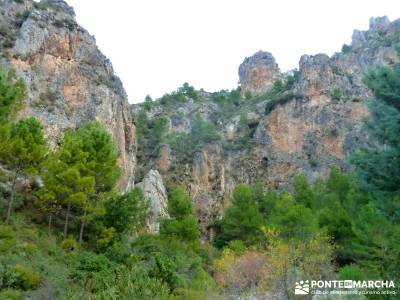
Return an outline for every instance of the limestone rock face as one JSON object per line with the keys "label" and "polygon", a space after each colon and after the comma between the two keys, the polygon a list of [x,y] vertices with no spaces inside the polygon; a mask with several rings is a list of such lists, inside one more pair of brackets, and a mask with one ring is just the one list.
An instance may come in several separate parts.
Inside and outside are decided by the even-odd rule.
{"label": "limestone rock face", "polygon": [[273,83],[274,80],[280,76],[280,71],[278,65],[275,60],[272,54],[268,52],[260,51],[251,56],[252,57],[247,57],[239,67],[239,80],[242,90],[243,95],[247,90],[253,95],[257,95],[266,92]]}
{"label": "limestone rock face", "polygon": [[150,232],[154,233],[158,233],[160,228],[160,218],[166,217],[168,216],[167,209],[168,202],[167,193],[163,183],[162,177],[157,170],[150,170],[144,178],[143,181],[137,184],[142,190],[146,198],[150,200],[151,206],[151,212],[150,217],[147,222],[147,227]]}
{"label": "limestone rock face", "polygon": [[132,121],[126,94],[120,80],[115,76],[111,63],[99,50],[94,37],[76,23],[74,10],[63,0],[44,0],[38,3],[30,0],[19,1],[3,0],[0,4],[0,9],[2,16],[0,23],[8,28],[13,34],[13,41],[7,45],[1,44],[0,49],[3,64],[7,64],[15,69],[19,75],[25,79],[29,92],[29,97],[21,116],[35,116],[44,124],[49,141],[53,146],[57,144],[66,129],[76,127],[87,121],[96,120],[102,124],[111,134],[120,154],[119,160],[123,173],[119,184],[121,191],[132,187],[136,162],[136,140],[135,127]]}
{"label": "limestone rock face", "polygon": [[[247,90],[259,96],[249,101],[242,99],[228,110],[210,93],[203,93],[203,100],[197,102],[191,99],[176,106],[165,106],[156,100],[148,114],[150,121],[164,116],[170,122],[165,134],[166,138],[151,160],[138,162],[141,167],[158,168],[165,183],[184,183],[189,190],[199,217],[204,239],[210,236],[209,226],[217,218],[223,214],[225,209],[230,203],[230,195],[237,184],[244,183],[251,184],[262,180],[269,188],[280,189],[290,189],[293,177],[302,172],[310,182],[314,182],[319,178],[327,176],[333,165],[345,171],[350,170],[349,156],[361,146],[369,141],[363,126],[363,119],[370,114],[365,102],[372,97],[372,93],[362,82],[363,73],[371,66],[383,64],[391,64],[399,60],[395,48],[400,42],[400,21],[388,22],[386,18],[372,19],[370,30],[353,35],[353,43],[344,48],[343,52],[337,53],[330,57],[324,54],[304,55],[300,59],[296,82],[283,93],[273,98],[269,96],[274,78],[280,78],[285,82],[286,74],[281,74],[271,54],[264,52],[257,52],[253,57],[247,58],[239,68],[239,75],[243,94]],[[198,114],[216,126],[221,140],[194,145],[192,151],[184,156],[170,146],[167,136],[171,133],[183,133],[190,134],[192,121]],[[143,104],[135,104],[132,109],[135,115],[143,108]],[[248,133],[248,140],[244,140],[244,132]]]}

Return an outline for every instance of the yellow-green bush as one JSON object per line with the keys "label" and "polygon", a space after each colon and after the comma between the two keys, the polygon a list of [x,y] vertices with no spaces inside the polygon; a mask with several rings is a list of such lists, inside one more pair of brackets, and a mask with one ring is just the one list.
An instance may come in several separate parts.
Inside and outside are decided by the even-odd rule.
{"label": "yellow-green bush", "polygon": [[0,225],[0,253],[3,253],[9,250],[15,246],[16,244],[16,238],[14,233],[12,229],[8,226]]}
{"label": "yellow-green bush", "polygon": [[62,248],[65,250],[69,250],[70,251],[74,250],[77,246],[76,240],[72,238],[68,238],[68,239],[63,240],[62,244]]}
{"label": "yellow-green bush", "polygon": [[16,281],[15,285],[21,288],[26,290],[31,289],[33,289],[39,285],[40,281],[40,276],[38,273],[31,269],[27,267],[18,264],[14,266],[13,271],[16,275]]}
{"label": "yellow-green bush", "polygon": [[0,299],[9,300],[18,300],[22,299],[21,291],[17,290],[9,289],[5,289],[7,290],[0,291]]}
{"label": "yellow-green bush", "polygon": [[31,242],[28,242],[23,244],[23,248],[24,252],[31,256],[37,253],[38,249],[37,245]]}

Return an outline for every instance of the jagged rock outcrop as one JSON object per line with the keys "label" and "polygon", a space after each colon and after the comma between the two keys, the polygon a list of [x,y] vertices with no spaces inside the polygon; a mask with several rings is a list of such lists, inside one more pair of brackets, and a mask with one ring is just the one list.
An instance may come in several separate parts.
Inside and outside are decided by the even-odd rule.
{"label": "jagged rock outcrop", "polygon": [[[202,101],[189,100],[170,105],[156,101],[147,113],[150,121],[166,117],[168,124],[164,138],[156,152],[152,147],[152,154],[149,160],[139,161],[140,167],[155,168],[161,171],[165,183],[184,183],[188,187],[198,213],[202,227],[203,236],[207,237],[209,225],[222,213],[229,203],[229,196],[236,185],[240,183],[253,183],[261,179],[268,187],[279,189],[290,188],[293,176],[303,172],[310,182],[327,175],[332,166],[336,166],[343,170],[350,170],[349,156],[368,140],[362,121],[369,113],[366,102],[372,95],[362,81],[363,74],[371,65],[390,64],[399,60],[395,47],[400,43],[400,20],[388,23],[387,18],[372,18],[368,32],[355,31],[352,44],[344,46],[342,51],[330,57],[324,54],[302,56],[299,63],[299,69],[295,74],[295,81],[291,86],[283,84],[281,92],[271,92],[271,85],[274,80],[280,78],[285,84],[287,75],[281,73],[271,54],[264,52],[258,52],[252,57],[246,59],[239,69],[242,97],[247,90],[258,97],[248,100],[235,101],[229,105],[220,93],[216,98],[213,94],[203,93]],[[220,136],[220,140],[192,145],[191,151],[183,155],[173,147],[175,142],[168,137],[178,133],[190,134],[192,123],[197,114],[215,125]],[[140,104],[133,107],[134,114],[138,113],[144,106]],[[184,144],[179,147],[191,148]]]}
{"label": "jagged rock outcrop", "polygon": [[270,88],[273,83],[275,79],[279,78],[280,74],[280,70],[272,54],[268,52],[259,51],[250,57],[247,57],[239,67],[239,82],[241,86],[243,96],[247,91],[251,93],[251,95],[258,95],[266,92]]}
{"label": "jagged rock outcrop", "polygon": [[69,128],[74,128],[85,122],[92,120],[97,120],[111,133],[120,154],[120,162],[123,172],[119,185],[122,190],[130,188],[133,184],[136,161],[136,140],[135,127],[132,121],[126,94],[120,80],[115,76],[111,63],[99,50],[94,37],[76,23],[74,10],[63,0],[43,0],[39,3],[29,0],[18,1],[4,0],[0,2],[1,19],[0,23],[2,39],[0,43],[1,62],[14,68],[20,76],[24,78],[28,87],[29,96],[24,109],[21,114],[25,116],[35,116],[44,124],[47,136],[52,145],[56,145],[65,130]]}
{"label": "jagged rock outcrop", "polygon": [[141,188],[144,194],[145,198],[150,199],[150,216],[147,222],[147,227],[150,232],[154,233],[158,233],[160,228],[160,219],[163,218],[168,217],[167,209],[168,203],[167,193],[163,183],[162,177],[157,170],[150,170],[141,182],[136,185]]}

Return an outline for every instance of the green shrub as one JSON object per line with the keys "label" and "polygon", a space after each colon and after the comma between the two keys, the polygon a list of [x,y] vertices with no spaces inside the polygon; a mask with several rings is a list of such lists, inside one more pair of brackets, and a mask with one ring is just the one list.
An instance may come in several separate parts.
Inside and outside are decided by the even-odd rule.
{"label": "green shrub", "polygon": [[202,98],[198,91],[195,90],[193,86],[191,86],[187,83],[184,83],[182,87],[180,87],[175,91],[169,94],[167,94],[163,95],[160,99],[160,103],[163,105],[175,105],[186,102],[190,99],[192,99],[196,101],[200,101]]}
{"label": "green shrub", "polygon": [[22,296],[21,291],[12,289],[5,289],[7,290],[0,291],[0,299],[5,300],[18,300],[22,299]]}
{"label": "green shrub", "polygon": [[98,255],[91,252],[84,252],[76,256],[72,264],[71,272],[70,274],[71,278],[83,285],[87,291],[94,292],[104,289],[111,283],[115,280],[115,266],[106,256],[102,255]]}
{"label": "green shrub", "polygon": [[73,251],[75,248],[76,250],[77,244],[76,240],[72,238],[67,238],[69,239],[64,239],[62,242],[61,246],[64,250]]}
{"label": "green shrub", "polygon": [[336,87],[331,91],[331,95],[332,101],[337,102],[341,100],[343,95],[342,94],[342,90],[341,92],[340,88]]}
{"label": "green shrub", "polygon": [[168,198],[168,212],[171,218],[162,220],[160,228],[160,235],[167,236],[183,240],[189,242],[194,242],[199,239],[200,233],[197,220],[194,211],[192,204],[192,201],[185,187],[183,186],[178,186],[169,193]]}
{"label": "green shrub", "polygon": [[216,128],[214,124],[211,122],[203,119],[200,114],[197,114],[194,119],[192,123],[191,135],[195,141],[207,143],[213,142],[220,139],[220,137]]}
{"label": "green shrub", "polygon": [[130,250],[128,246],[123,242],[119,241],[114,243],[106,249],[105,253],[104,253],[109,260],[122,264],[127,264],[127,262],[130,256]]}
{"label": "green shrub", "polygon": [[149,215],[150,202],[145,198],[142,190],[138,187],[134,187],[131,191],[114,198],[110,198],[105,204],[107,212],[104,217],[106,226],[113,229],[114,232],[103,233],[103,238],[108,237],[110,243],[116,232],[118,233],[137,232],[144,227],[146,221]]}
{"label": "green shrub", "polygon": [[100,233],[100,235],[96,241],[97,246],[100,248],[105,248],[111,245],[117,234],[115,228],[111,227],[107,227],[109,228],[103,228]]}
{"label": "green shrub", "polygon": [[16,238],[14,233],[12,229],[8,226],[0,225],[0,253],[3,253],[9,250],[14,247],[15,247],[16,243]]}
{"label": "green shrub", "polygon": [[31,269],[27,267],[17,264],[13,269],[13,271],[16,275],[17,280],[16,278],[15,286],[21,288],[25,290],[32,289],[36,288],[39,285],[40,281],[40,276],[38,273]]}
{"label": "green shrub", "polygon": [[28,242],[23,244],[23,248],[24,252],[31,256],[37,253],[38,249],[37,245],[31,242]]}
{"label": "green shrub", "polygon": [[246,100],[250,100],[252,98],[252,94],[251,91],[247,90],[244,95]]}
{"label": "green shrub", "polygon": [[150,111],[153,105],[153,104],[152,100],[153,101],[150,95],[147,95],[145,98],[144,107],[146,111]]}
{"label": "green shrub", "polygon": [[346,53],[350,52],[352,48],[351,45],[343,44],[341,51],[344,53]]}
{"label": "green shrub", "polygon": [[363,280],[365,277],[365,271],[362,270],[358,265],[350,264],[351,265],[347,265],[339,269],[339,279],[342,280]]}
{"label": "green shrub", "polygon": [[232,91],[222,90],[221,91],[212,93],[211,96],[212,101],[213,101],[218,104],[218,106],[222,109],[224,114],[230,113],[236,111],[237,106],[241,105],[240,104],[241,97],[240,96],[240,87]]}
{"label": "green shrub", "polygon": [[242,240],[231,240],[227,245],[228,248],[232,250],[235,254],[240,255],[241,255],[246,251],[246,247]]}
{"label": "green shrub", "polygon": [[14,45],[17,36],[14,29],[12,27],[3,25],[0,25],[0,36],[2,37],[0,40],[2,42],[0,45],[4,48],[12,48]]}

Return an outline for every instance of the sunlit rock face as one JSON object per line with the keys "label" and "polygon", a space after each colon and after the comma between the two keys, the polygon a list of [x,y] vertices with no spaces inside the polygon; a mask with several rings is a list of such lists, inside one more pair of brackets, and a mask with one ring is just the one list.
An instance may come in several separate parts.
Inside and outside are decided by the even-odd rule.
{"label": "sunlit rock face", "polygon": [[94,37],[76,23],[74,11],[67,3],[61,0],[36,3],[30,0],[18,1],[5,0],[0,2],[0,9],[2,16],[0,23],[8,28],[9,32],[14,36],[12,43],[6,46],[2,45],[0,50],[3,63],[10,65],[25,79],[29,92],[29,97],[22,113],[25,116],[35,116],[44,124],[49,141],[54,147],[58,142],[67,128],[74,128],[88,121],[96,120],[102,124],[112,136],[117,148],[122,174],[119,184],[121,190],[129,189],[133,184],[136,161],[136,140],[135,127],[132,121],[126,94],[121,82],[115,75],[110,61],[99,51]]}
{"label": "sunlit rock face", "polygon": [[258,95],[266,92],[270,88],[273,83],[275,79],[279,78],[280,72],[278,65],[275,60],[272,54],[268,52],[260,51],[251,56],[252,57],[247,57],[239,67],[239,80],[242,90],[243,96],[246,92],[250,92],[252,96],[253,95]]}
{"label": "sunlit rock face", "polygon": [[160,219],[168,217],[167,207],[168,203],[167,193],[163,183],[162,177],[157,170],[150,170],[141,182],[136,185],[141,188],[144,194],[145,198],[150,201],[150,216],[147,222],[147,227],[150,233],[158,233],[160,229]]}
{"label": "sunlit rock face", "polygon": [[[242,105],[235,107],[227,114],[210,93],[203,93],[204,99],[200,102],[191,99],[174,107],[168,107],[156,101],[147,114],[151,121],[164,116],[168,121],[166,136],[173,132],[191,133],[191,121],[199,114],[205,119],[215,124],[221,139],[218,141],[197,146],[191,154],[183,159],[172,149],[167,138],[150,160],[137,161],[141,168],[155,167],[161,174],[165,183],[169,184],[184,183],[189,190],[199,217],[203,237],[209,237],[209,227],[219,217],[230,203],[230,196],[235,186],[240,183],[254,183],[260,180],[270,188],[281,189],[291,188],[292,180],[296,174],[303,173],[311,183],[326,176],[334,165],[345,171],[350,170],[349,156],[361,146],[369,141],[363,126],[363,119],[369,115],[366,100],[371,99],[372,94],[362,81],[364,72],[371,66],[383,64],[391,64],[399,60],[395,48],[400,42],[400,20],[389,22],[386,17],[371,19],[371,25],[369,31],[359,31],[353,34],[353,43],[344,47],[342,52],[337,53],[330,57],[324,54],[304,55],[300,58],[296,81],[287,93],[271,106],[274,101],[270,96],[271,86],[276,79],[284,79],[286,74],[281,74],[272,54],[260,51],[251,57],[245,59],[238,69],[242,96],[249,90],[257,101],[242,99]],[[233,145],[242,138],[243,127],[248,128],[251,132],[251,137],[248,143],[239,147]],[[134,116],[144,107],[141,103],[132,106]],[[248,123],[243,126],[243,119]]]}

